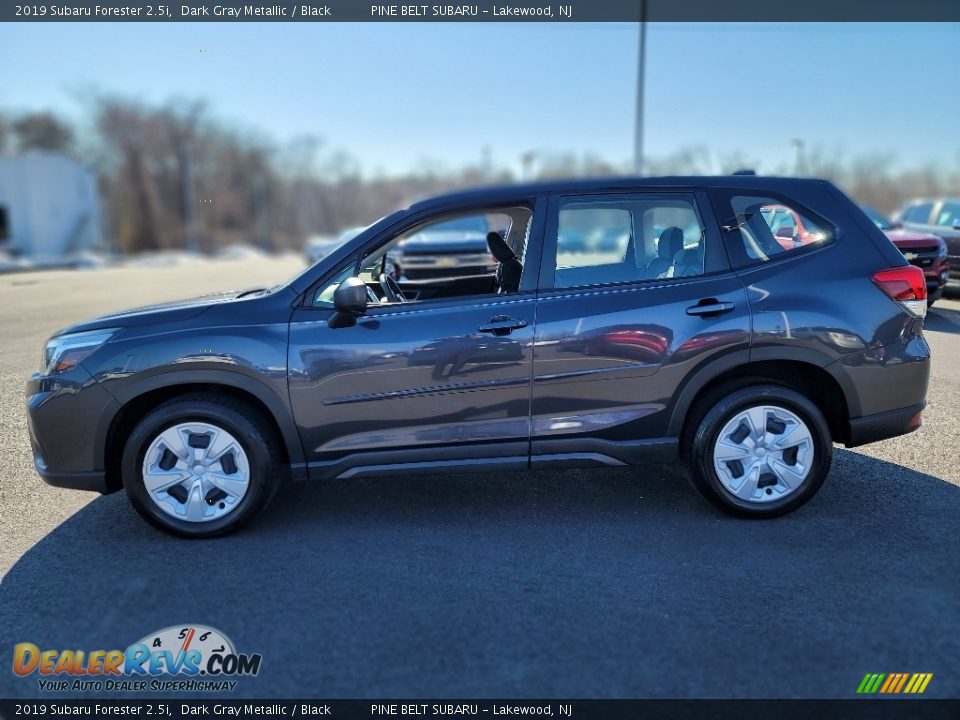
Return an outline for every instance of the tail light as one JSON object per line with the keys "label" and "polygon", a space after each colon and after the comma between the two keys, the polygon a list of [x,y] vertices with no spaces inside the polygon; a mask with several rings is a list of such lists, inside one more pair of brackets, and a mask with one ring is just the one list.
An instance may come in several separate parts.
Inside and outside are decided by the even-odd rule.
{"label": "tail light", "polygon": [[925,317],[927,308],[927,296],[926,281],[922,270],[915,266],[909,266],[893,268],[876,272],[873,276],[873,282],[892,299],[898,302],[913,314],[919,317]]}

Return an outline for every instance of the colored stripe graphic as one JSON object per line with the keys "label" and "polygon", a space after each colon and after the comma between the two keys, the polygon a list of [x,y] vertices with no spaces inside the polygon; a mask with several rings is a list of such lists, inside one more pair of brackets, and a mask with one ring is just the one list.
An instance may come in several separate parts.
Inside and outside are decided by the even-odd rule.
{"label": "colored stripe graphic", "polygon": [[888,694],[923,694],[933,677],[933,673],[893,673],[889,674],[879,673],[866,673],[856,690],[856,694],[871,694],[875,693]]}

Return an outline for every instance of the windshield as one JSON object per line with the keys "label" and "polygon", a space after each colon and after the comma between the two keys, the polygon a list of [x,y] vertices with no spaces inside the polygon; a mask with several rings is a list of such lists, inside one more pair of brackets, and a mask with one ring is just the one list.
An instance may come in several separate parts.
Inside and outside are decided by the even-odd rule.
{"label": "windshield", "polygon": [[872,222],[881,230],[890,230],[894,228],[893,224],[877,211],[869,206],[864,206],[862,209]]}

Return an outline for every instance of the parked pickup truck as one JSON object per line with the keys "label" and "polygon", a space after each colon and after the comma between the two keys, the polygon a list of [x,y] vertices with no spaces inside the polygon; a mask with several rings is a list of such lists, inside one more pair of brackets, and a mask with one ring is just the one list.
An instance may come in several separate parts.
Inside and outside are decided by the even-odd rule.
{"label": "parked pickup truck", "polygon": [[401,241],[395,251],[390,254],[390,260],[396,265],[398,277],[411,280],[491,274],[496,270],[497,261],[491,254],[487,242],[488,224],[481,214],[435,224]]}
{"label": "parked pickup truck", "polygon": [[947,245],[950,279],[960,280],[960,198],[954,197],[933,199],[917,200],[908,203],[894,218],[906,229],[935,234],[943,238]]}

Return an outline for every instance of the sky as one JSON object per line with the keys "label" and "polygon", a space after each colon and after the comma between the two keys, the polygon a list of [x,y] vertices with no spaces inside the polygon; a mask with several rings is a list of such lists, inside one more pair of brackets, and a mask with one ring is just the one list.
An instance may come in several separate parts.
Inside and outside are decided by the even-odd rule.
{"label": "sky", "polygon": [[[283,142],[307,133],[322,138],[326,150],[344,150],[358,159],[365,172],[402,173],[426,163],[447,169],[480,162],[483,146],[489,146],[494,166],[517,168],[523,152],[593,154],[617,165],[629,164],[633,156],[639,27],[633,24],[223,23],[33,23],[0,25],[0,112],[52,110],[82,121],[84,97],[97,90],[159,103],[173,96],[207,99],[213,115],[231,125]],[[705,147],[715,158],[740,152],[762,171],[795,162],[794,138],[831,156],[885,155],[899,168],[960,162],[959,24],[652,24],[647,27],[644,144],[647,155],[663,157],[693,146]]]}

